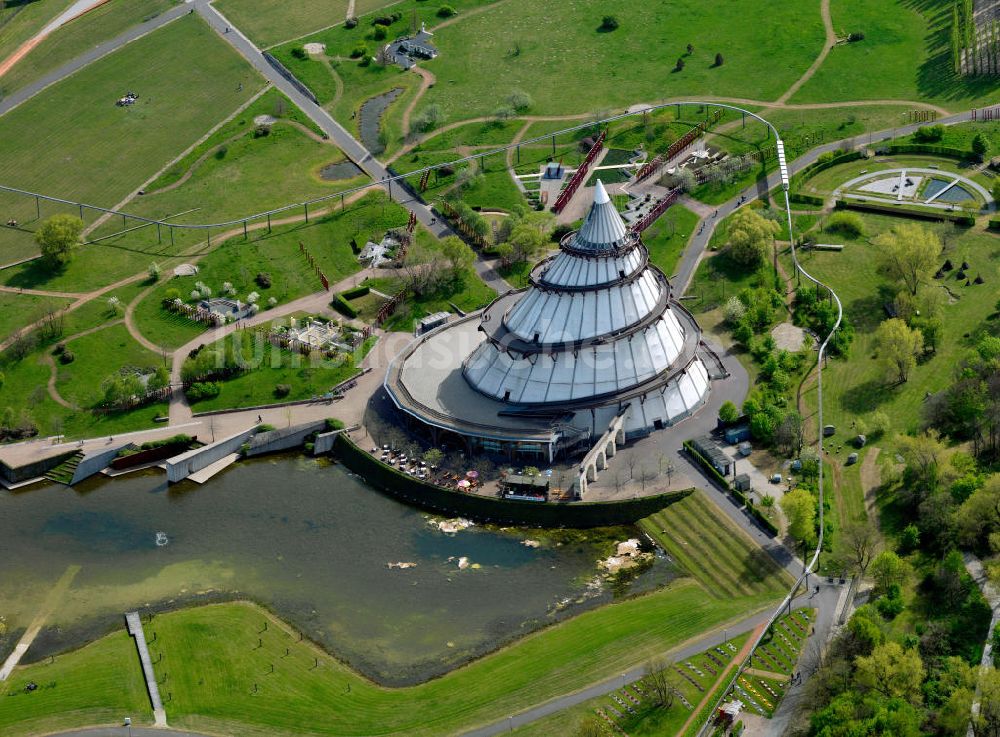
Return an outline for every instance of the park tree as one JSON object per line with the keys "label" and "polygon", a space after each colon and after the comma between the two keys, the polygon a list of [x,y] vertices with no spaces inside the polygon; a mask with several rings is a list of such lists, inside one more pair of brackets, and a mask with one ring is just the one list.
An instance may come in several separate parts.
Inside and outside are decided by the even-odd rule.
{"label": "park tree", "polygon": [[674,173],[669,178],[669,186],[680,190],[683,192],[690,192],[697,184],[697,180],[693,172],[689,169],[685,167],[678,167]]}
{"label": "park tree", "polygon": [[869,656],[859,656],[855,659],[856,681],[861,687],[877,693],[888,699],[901,699],[915,705],[920,703],[922,695],[921,686],[925,673],[924,666],[919,654],[915,649],[904,649],[897,642],[888,642],[876,647]]}
{"label": "park tree", "polygon": [[918,358],[924,352],[923,333],[908,326],[900,318],[892,318],[882,322],[876,331],[875,338],[879,360],[885,367],[888,376],[899,383],[905,383]]}
{"label": "park tree", "polygon": [[867,518],[862,520],[853,520],[845,524],[838,537],[844,556],[851,568],[862,579],[879,550],[881,539],[877,529]]}
{"label": "park tree", "polygon": [[436,448],[431,448],[424,452],[422,460],[430,466],[435,467],[439,465],[443,459],[444,455],[440,449]]}
{"label": "park tree", "polygon": [[816,538],[815,528],[816,508],[816,500],[808,490],[800,487],[784,495],[780,501],[780,506],[788,521],[788,533],[796,540],[808,545],[814,542]]}
{"label": "park tree", "polygon": [[440,246],[442,254],[449,264],[452,278],[456,278],[473,263],[475,259],[475,255],[470,246],[456,236],[448,236],[442,240]]}
{"label": "park tree", "polygon": [[886,550],[881,552],[872,559],[870,565],[870,570],[875,582],[875,593],[880,594],[888,592],[893,585],[902,587],[909,577],[911,570],[909,564],[893,551]]}
{"label": "park tree", "polygon": [[72,258],[73,252],[79,244],[84,226],[83,222],[79,217],[67,214],[56,214],[43,221],[35,234],[35,239],[41,250],[42,256],[51,268],[63,268]]}
{"label": "park tree", "polygon": [[912,295],[916,295],[920,286],[928,282],[935,269],[942,250],[941,242],[936,234],[917,224],[909,223],[902,223],[893,227],[891,231],[882,232],[873,241],[880,255],[881,267],[889,278],[901,282]]}
{"label": "park tree", "polygon": [[413,126],[418,130],[426,132],[435,128],[443,121],[443,113],[438,105],[432,104],[422,110],[413,121]]}
{"label": "park tree", "polygon": [[1000,672],[993,668],[987,668],[981,674],[979,680],[979,691],[980,707],[978,713],[973,716],[972,724],[975,737],[998,737],[1000,733]]}
{"label": "park tree", "polygon": [[616,30],[619,26],[619,22],[615,15],[605,15],[602,19],[600,30],[607,32]]}
{"label": "park tree", "polygon": [[673,706],[680,686],[679,677],[673,664],[661,656],[652,659],[647,663],[642,681],[643,686],[651,693],[657,705],[668,710]]}
{"label": "park tree", "polygon": [[972,145],[972,151],[976,154],[980,161],[985,161],[990,149],[990,145],[989,141],[984,134],[980,132],[973,138]]}
{"label": "park tree", "polygon": [[960,541],[965,545],[972,547],[982,546],[993,539],[993,535],[1000,531],[1000,475],[992,475],[983,486],[972,493],[960,506],[956,518]]}
{"label": "park tree", "polygon": [[720,406],[719,413],[719,419],[726,424],[734,422],[739,416],[739,410],[732,401],[727,400]]}
{"label": "park tree", "polygon": [[530,95],[526,92],[519,89],[515,89],[507,96],[507,102],[511,108],[518,112],[523,112],[532,106],[533,101]]}
{"label": "park tree", "polygon": [[780,230],[778,223],[763,216],[753,208],[742,208],[731,217],[728,231],[730,256],[738,263],[752,267],[757,267],[765,261],[771,250],[774,238]]}
{"label": "park tree", "polygon": [[[804,422],[802,416],[795,410],[786,413],[777,427],[774,434],[774,441],[780,451],[791,454],[799,454],[804,444]],[[776,370],[775,375],[780,372]]]}

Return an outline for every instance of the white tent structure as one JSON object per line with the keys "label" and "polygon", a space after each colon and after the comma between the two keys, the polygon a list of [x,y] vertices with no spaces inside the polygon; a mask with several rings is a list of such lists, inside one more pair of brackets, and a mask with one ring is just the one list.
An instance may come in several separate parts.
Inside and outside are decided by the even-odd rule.
{"label": "white tent structure", "polygon": [[[649,263],[648,252],[638,235],[628,230],[601,182],[597,182],[592,206],[580,230],[565,237],[558,253],[537,265],[530,274],[528,288],[503,295],[482,311],[427,335],[403,352],[389,369],[385,385],[397,406],[421,421],[469,437],[492,441],[478,444],[487,449],[542,451],[551,458],[558,452],[586,448],[620,418],[625,437],[643,435],[689,416],[702,406],[709,391],[710,375],[699,355],[700,331],[691,314],[671,298],[671,287],[665,275]],[[469,346],[464,358],[443,369],[427,368],[429,358]],[[462,383],[453,374],[460,369]]]}

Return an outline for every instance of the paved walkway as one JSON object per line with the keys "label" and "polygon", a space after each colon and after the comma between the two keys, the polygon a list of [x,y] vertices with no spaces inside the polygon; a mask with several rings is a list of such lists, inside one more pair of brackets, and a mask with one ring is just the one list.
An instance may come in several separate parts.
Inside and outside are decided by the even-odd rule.
{"label": "paved walkway", "polygon": [[[980,560],[973,552],[963,552],[964,563],[967,571],[980,588],[992,611],[991,619],[981,661],[981,668],[985,669],[993,665],[993,647],[992,634],[1000,621],[1000,591],[990,580]],[[978,715],[980,707],[980,690],[978,682],[971,710],[972,715]],[[973,737],[974,731],[970,720],[967,737]]]}
{"label": "paved walkway", "polygon": [[156,727],[167,727],[166,716],[160,695],[140,616],[137,610],[126,614],[127,627],[129,634],[135,638],[136,643],[154,715]]}

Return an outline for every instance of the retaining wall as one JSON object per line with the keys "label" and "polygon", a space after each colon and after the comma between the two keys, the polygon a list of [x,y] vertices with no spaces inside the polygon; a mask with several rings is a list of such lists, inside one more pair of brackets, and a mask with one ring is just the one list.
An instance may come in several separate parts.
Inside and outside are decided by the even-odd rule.
{"label": "retaining wall", "polygon": [[284,429],[277,429],[258,433],[251,438],[248,449],[245,454],[246,458],[302,446],[306,437],[313,433],[326,429],[326,420],[321,420]]}
{"label": "retaining wall", "polygon": [[123,448],[136,446],[132,441],[114,443],[107,447],[85,455],[80,461],[70,482],[71,485],[79,482],[98,473],[109,465]]}
{"label": "retaining wall", "polygon": [[346,467],[364,477],[366,482],[406,503],[448,516],[461,516],[485,522],[543,527],[592,527],[631,523],[655,513],[688,495],[691,489],[614,502],[527,502],[480,496],[446,489],[401,473],[360,448],[345,434],[341,433],[334,439],[334,451]]}
{"label": "retaining wall", "polygon": [[317,435],[314,442],[313,455],[318,455],[329,452],[334,448],[336,436],[344,432],[344,429],[338,429],[329,432],[321,433]]}
{"label": "retaining wall", "polygon": [[78,451],[74,448],[25,465],[12,467],[0,460],[0,475],[9,483],[14,484],[40,477],[74,455]]}
{"label": "retaining wall", "polygon": [[166,462],[167,479],[169,483],[175,483],[183,480],[191,474],[196,472],[232,453],[238,452],[243,444],[249,440],[257,431],[257,427],[252,427],[211,444],[184,453]]}

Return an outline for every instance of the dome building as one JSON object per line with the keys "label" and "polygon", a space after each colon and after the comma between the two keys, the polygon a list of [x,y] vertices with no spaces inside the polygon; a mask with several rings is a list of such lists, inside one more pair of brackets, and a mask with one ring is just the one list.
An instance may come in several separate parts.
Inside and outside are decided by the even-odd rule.
{"label": "dome building", "polygon": [[701,341],[701,332],[693,317],[672,297],[670,281],[649,260],[649,253],[637,234],[629,230],[599,180],[591,209],[579,231],[566,235],[557,254],[538,263],[529,275],[529,287],[505,293],[480,312],[461,318],[416,339],[390,365],[384,386],[396,407],[415,421],[430,428],[436,443],[457,435],[469,451],[505,452],[512,457],[550,461],[555,457],[585,452],[606,435],[620,442],[675,424],[699,410],[708,396],[711,378],[707,365],[718,365],[717,377],[725,372]]}

